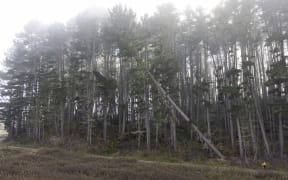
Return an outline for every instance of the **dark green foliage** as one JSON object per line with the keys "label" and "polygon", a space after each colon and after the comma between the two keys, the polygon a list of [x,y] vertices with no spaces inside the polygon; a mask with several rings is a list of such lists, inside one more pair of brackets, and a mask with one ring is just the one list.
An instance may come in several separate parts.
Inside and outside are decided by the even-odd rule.
{"label": "dark green foliage", "polygon": [[238,76],[241,71],[242,70],[238,69],[233,68],[231,69],[226,72],[226,76],[229,78],[230,77]]}

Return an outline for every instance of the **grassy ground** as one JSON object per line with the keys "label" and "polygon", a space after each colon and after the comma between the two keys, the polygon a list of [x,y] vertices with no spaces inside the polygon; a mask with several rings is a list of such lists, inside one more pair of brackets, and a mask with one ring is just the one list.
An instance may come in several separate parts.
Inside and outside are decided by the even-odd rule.
{"label": "grassy ground", "polygon": [[165,180],[188,179],[194,179],[198,180],[205,179],[252,179],[288,179],[288,174],[284,171],[266,170],[266,171],[258,169],[259,170],[238,167],[224,166],[217,164],[202,164],[175,162],[177,163],[162,162],[142,160],[138,160],[135,158],[108,156],[104,156],[94,155],[90,153],[86,153],[74,151],[69,151],[58,148],[20,147],[13,146],[1,143],[0,148],[0,179],[25,179],[29,180],[38,179],[90,179],[134,179],[161,179]]}

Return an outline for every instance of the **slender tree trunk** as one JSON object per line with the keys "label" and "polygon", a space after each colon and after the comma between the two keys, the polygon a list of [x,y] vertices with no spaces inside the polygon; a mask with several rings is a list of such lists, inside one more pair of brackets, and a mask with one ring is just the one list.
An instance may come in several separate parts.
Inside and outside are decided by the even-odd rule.
{"label": "slender tree trunk", "polygon": [[279,115],[278,120],[279,118],[279,145],[280,157],[283,158],[284,154],[284,142],[283,127],[282,118],[282,114],[281,110],[283,109],[280,109]]}
{"label": "slender tree trunk", "polygon": [[61,138],[64,138],[64,105],[62,101],[61,100],[60,107],[60,116],[61,130]]}
{"label": "slender tree trunk", "polygon": [[177,150],[177,145],[176,130],[176,117],[177,119],[175,111],[173,107],[171,107],[171,112],[172,116],[170,118],[170,131],[171,145],[174,152],[178,151]]}
{"label": "slender tree trunk", "polygon": [[156,147],[158,147],[159,139],[159,125],[160,124],[156,123],[155,132],[155,143]]}
{"label": "slender tree trunk", "polygon": [[206,111],[207,125],[207,131],[208,137],[207,137],[211,142],[211,129],[210,125],[211,127],[210,120],[209,109],[207,106]]}
{"label": "slender tree trunk", "polygon": [[252,89],[252,94],[255,108],[257,117],[259,123],[262,136],[264,143],[265,149],[268,157],[272,156],[271,155],[270,148],[267,138],[264,125],[263,118],[260,111],[258,106],[259,106],[258,102],[256,98],[255,92]]}
{"label": "slender tree trunk", "polygon": [[241,132],[241,128],[239,120],[239,118],[236,118],[237,130],[238,134],[239,148],[240,156],[242,160],[244,157],[243,145]]}
{"label": "slender tree trunk", "polygon": [[59,108],[60,112],[60,130],[61,138],[64,138],[64,112],[65,96],[63,88],[64,88],[64,65],[63,52],[61,45],[59,48],[58,64],[59,84],[61,92],[62,92],[61,97],[59,100],[60,102]]}
{"label": "slender tree trunk", "polygon": [[104,115],[103,130],[103,138],[105,144],[107,141],[107,123],[109,115],[110,110],[109,105],[109,103],[107,103],[106,108],[105,117]]}
{"label": "slender tree trunk", "polygon": [[[227,114],[227,118],[229,119],[228,123],[229,122],[230,135],[230,139],[232,148],[234,148],[235,143],[234,142],[234,130],[232,118],[231,113],[227,113],[229,112],[225,113]],[[228,108],[230,108],[231,107],[230,102],[230,100],[225,100],[229,102],[226,104],[228,104]]]}
{"label": "slender tree trunk", "polygon": [[169,118],[171,119],[170,122],[171,139],[171,143],[173,151],[176,152],[177,148],[176,132],[176,123],[174,119],[173,118]]}
{"label": "slender tree trunk", "polygon": [[252,145],[253,148],[254,160],[258,159],[257,158],[257,145],[255,133],[255,129],[252,121],[251,114],[248,109],[247,107],[245,108],[248,115],[249,128],[251,137]]}
{"label": "slender tree trunk", "polygon": [[92,121],[91,117],[90,112],[88,112],[88,116],[87,121],[88,125],[87,126],[87,141],[91,146],[92,142]]}
{"label": "slender tree trunk", "polygon": [[71,134],[71,112],[72,114],[71,110],[71,106],[72,106],[70,97],[68,101],[68,105],[67,116],[67,131],[70,136]]}
{"label": "slender tree trunk", "polygon": [[138,149],[140,149],[141,143],[141,118],[139,115],[137,122],[137,143]]}
{"label": "slender tree trunk", "polygon": [[145,100],[145,120],[146,136],[146,146],[147,150],[150,150],[150,123],[149,108],[149,88],[147,84],[145,86],[145,94],[144,92]]}

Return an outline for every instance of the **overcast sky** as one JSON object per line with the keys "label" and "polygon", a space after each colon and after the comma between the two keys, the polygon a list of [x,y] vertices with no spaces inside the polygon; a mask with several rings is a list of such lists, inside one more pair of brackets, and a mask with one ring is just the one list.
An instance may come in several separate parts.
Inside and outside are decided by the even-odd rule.
{"label": "overcast sky", "polygon": [[83,10],[88,8],[95,7],[106,9],[112,8],[116,4],[122,4],[133,9],[138,15],[142,15],[146,13],[152,14],[155,10],[158,5],[169,2],[173,3],[179,11],[183,11],[188,4],[191,8],[195,8],[201,6],[208,11],[217,5],[221,0],[169,0],[171,1],[163,0],[103,0],[3,0],[0,4],[0,22],[1,26],[0,35],[0,63],[4,58],[4,54],[8,48],[12,46],[12,41],[15,34],[21,31],[23,27],[28,21],[32,19],[36,19],[44,23],[49,23],[57,21],[65,22]]}

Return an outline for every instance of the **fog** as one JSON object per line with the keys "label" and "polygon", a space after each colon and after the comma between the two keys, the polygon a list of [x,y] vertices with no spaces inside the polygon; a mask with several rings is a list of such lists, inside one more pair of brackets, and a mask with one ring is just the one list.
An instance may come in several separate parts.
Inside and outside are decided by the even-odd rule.
{"label": "fog", "polygon": [[151,14],[154,12],[158,5],[169,2],[173,3],[177,9],[181,12],[188,6],[192,8],[202,7],[206,10],[209,11],[218,4],[220,0],[173,0],[169,1],[163,0],[148,0],[144,1],[126,0],[107,0],[103,1],[87,0],[27,0],[23,1],[15,0],[10,0],[8,1],[2,1],[0,8],[0,17],[1,27],[0,40],[1,38],[0,47],[0,60],[3,61],[4,55],[8,48],[12,46],[13,40],[15,34],[21,31],[23,27],[29,20],[36,19],[44,23],[51,23],[56,21],[65,22],[82,11],[86,9],[94,8],[98,10],[103,12],[117,4],[122,4],[132,9],[136,12],[138,16],[142,16],[144,14]]}

